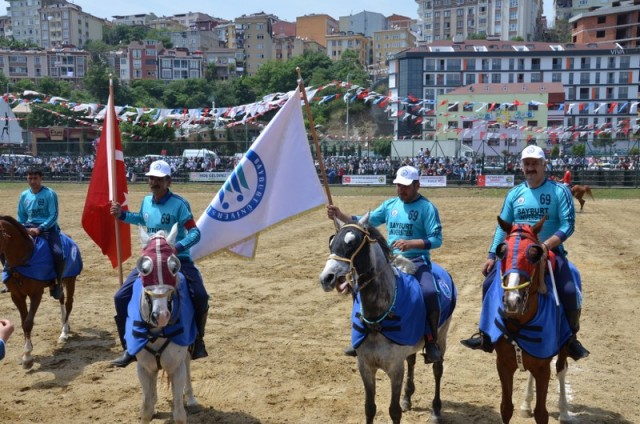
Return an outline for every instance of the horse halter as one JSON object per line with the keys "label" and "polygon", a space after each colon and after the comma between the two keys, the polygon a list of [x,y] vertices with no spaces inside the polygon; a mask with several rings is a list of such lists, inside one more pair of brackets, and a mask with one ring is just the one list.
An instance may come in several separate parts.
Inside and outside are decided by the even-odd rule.
{"label": "horse halter", "polygon": [[[352,224],[346,224],[341,227],[337,234],[331,237],[330,244],[331,253],[328,258],[338,261],[349,263],[349,270],[345,277],[351,288],[356,292],[361,291],[368,283],[372,281],[375,275],[363,282],[359,284],[354,280],[354,273],[358,273],[354,265],[354,261],[358,255],[366,245],[373,243],[377,243],[376,239],[370,235],[369,231],[360,225],[351,223]],[[332,245],[336,237],[348,228],[352,228],[362,234],[362,238],[351,255],[348,255],[349,251],[346,248],[342,256],[339,254],[333,253],[334,249]],[[343,244],[347,244],[349,242],[344,242],[345,235],[343,238]]]}

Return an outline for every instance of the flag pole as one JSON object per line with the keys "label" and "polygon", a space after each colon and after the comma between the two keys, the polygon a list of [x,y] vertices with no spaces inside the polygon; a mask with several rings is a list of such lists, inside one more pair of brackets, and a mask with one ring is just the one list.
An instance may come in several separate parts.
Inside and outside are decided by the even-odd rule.
{"label": "flag pole", "polygon": [[[300,67],[295,67],[298,75],[298,84],[304,101],[310,128],[316,151],[324,187],[327,197],[329,205],[333,205],[332,198],[329,186],[321,150],[319,144],[317,135],[306,92],[301,74],[301,70]],[[337,229],[337,223],[334,221]]]}
{"label": "flag pole", "polygon": [[[117,201],[117,171],[115,145],[115,136],[113,133],[115,126],[113,120],[117,118],[113,115],[114,108],[113,104],[114,98],[114,92],[112,74],[109,74],[109,90],[108,109],[103,127],[103,131],[107,130],[107,151],[109,154],[109,175],[111,199],[113,201]],[[121,249],[119,225],[118,218],[114,217],[117,259],[118,265],[120,287],[123,283],[123,270],[121,256]]]}

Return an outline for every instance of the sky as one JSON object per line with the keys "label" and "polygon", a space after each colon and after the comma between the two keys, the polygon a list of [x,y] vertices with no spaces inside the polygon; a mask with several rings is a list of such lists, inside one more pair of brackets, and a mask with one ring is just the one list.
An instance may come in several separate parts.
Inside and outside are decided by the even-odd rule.
{"label": "sky", "polygon": [[[396,13],[416,20],[418,7],[415,0],[334,0],[315,1],[295,0],[276,0],[268,2],[261,0],[240,0],[191,2],[190,6],[174,0],[111,0],[107,1],[93,0],[72,0],[86,12],[98,17],[108,19],[115,15],[123,15],[147,13],[154,13],[159,16],[167,16],[181,13],[194,12],[201,12],[216,17],[232,20],[244,14],[251,14],[260,12],[271,13],[286,21],[295,22],[295,17],[314,13],[318,14],[325,13],[337,19],[341,16],[346,16],[364,11],[376,12],[388,16]],[[553,9],[553,0],[543,0],[544,6],[544,13],[549,17]],[[0,0],[0,15],[6,15],[7,1]],[[193,5],[200,2],[200,6]]]}

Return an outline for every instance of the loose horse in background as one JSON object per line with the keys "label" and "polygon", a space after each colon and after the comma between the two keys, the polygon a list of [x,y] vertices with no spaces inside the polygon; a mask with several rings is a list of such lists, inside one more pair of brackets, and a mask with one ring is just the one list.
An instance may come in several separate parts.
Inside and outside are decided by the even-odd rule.
{"label": "loose horse in background", "polygon": [[[373,423],[377,408],[375,403],[376,375],[378,369],[382,369],[391,379],[391,400],[388,412],[394,424],[400,423],[403,412],[411,409],[411,397],[415,391],[414,374],[416,355],[424,345],[426,307],[418,281],[411,275],[400,272],[393,264],[387,242],[377,229],[369,226],[367,213],[358,223],[342,224],[330,243],[330,255],[319,278],[324,291],[349,289],[354,295],[355,299],[352,317],[353,328],[352,343],[357,353],[358,366],[365,390],[365,411],[367,423]],[[446,338],[455,302],[455,287],[449,275],[434,263],[434,278],[446,278],[448,284],[438,279],[441,290],[448,293],[448,307],[443,305],[439,329],[438,343],[443,354],[446,350]],[[439,422],[441,415],[440,389],[443,372],[443,362],[433,363],[433,372],[435,379],[435,391],[432,403],[432,422]],[[404,257],[397,257],[397,261],[405,263],[408,271],[415,272],[415,265]],[[402,401],[405,359],[408,368]],[[443,295],[442,301],[447,302]]]}
{"label": "loose horse in background", "polygon": [[168,236],[163,230],[150,236],[141,228],[140,239],[144,250],[136,265],[141,277],[134,283],[133,295],[129,307],[126,328],[127,348],[130,354],[135,355],[137,360],[137,371],[143,394],[141,410],[141,423],[148,423],[152,420],[157,399],[157,376],[160,369],[168,374],[173,396],[173,416],[175,424],[183,424],[188,421],[184,403],[190,408],[197,409],[198,403],[194,396],[191,382],[189,346],[194,342],[197,330],[193,316],[193,306],[190,299],[186,279],[179,273],[180,262],[173,252],[177,234],[177,226],[174,226]]}
{"label": "loose horse in background", "polygon": [[[544,222],[544,218],[533,226],[522,224],[509,224],[498,217],[499,226],[507,233],[505,242],[498,246],[496,253],[500,263],[500,282],[495,280],[485,297],[485,306],[493,295],[499,298],[502,290],[501,301],[503,309],[499,309],[494,321],[501,334],[495,344],[497,358],[496,362],[502,388],[502,397],[500,410],[503,423],[508,423],[512,417],[514,408],[512,400],[513,378],[516,369],[530,372],[524,400],[521,405],[520,412],[522,416],[531,416],[531,403],[533,396],[533,383],[535,379],[536,401],[533,413],[536,423],[547,423],[549,418],[546,403],[550,378],[550,366],[553,356],[557,354],[556,369],[560,388],[559,395],[560,422],[568,422],[569,418],[565,387],[568,352],[562,347],[571,334],[561,306],[549,294],[545,279],[545,264],[543,260],[543,250],[537,236]],[[558,329],[556,334],[544,332]]]}
{"label": "loose horse in background", "polygon": [[[20,314],[25,343],[21,362],[24,369],[32,368],[34,361],[32,354],[33,347],[31,339],[31,334],[34,324],[35,316],[41,302],[43,294],[45,288],[55,283],[55,273],[53,265],[53,259],[46,240],[39,238],[33,239],[27,232],[24,226],[11,216],[0,216],[0,255],[4,256],[5,264],[3,279]],[[82,260],[77,246],[67,235],[61,234],[62,243],[66,259],[66,264],[63,276],[63,290],[59,300],[61,313],[62,329],[58,341],[62,343],[68,341],[70,330],[68,320],[73,307],[76,279],[82,269]]]}
{"label": "loose horse in background", "polygon": [[586,185],[573,185],[571,188],[571,192],[573,196],[577,199],[580,204],[580,211],[582,211],[584,206],[586,202],[583,198],[585,194],[589,195],[592,200],[595,201],[590,186]]}

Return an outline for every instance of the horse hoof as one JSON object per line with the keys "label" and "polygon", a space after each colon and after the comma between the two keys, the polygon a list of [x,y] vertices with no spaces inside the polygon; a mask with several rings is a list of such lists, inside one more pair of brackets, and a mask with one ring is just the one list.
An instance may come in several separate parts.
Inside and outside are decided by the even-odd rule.
{"label": "horse hoof", "polygon": [[186,405],[185,410],[190,414],[196,414],[200,412],[201,412],[202,409],[198,403],[196,403],[192,405]]}
{"label": "horse hoof", "polygon": [[400,405],[403,412],[407,412],[411,410],[412,406],[412,405],[411,401],[401,401]]}
{"label": "horse hoof", "polygon": [[26,370],[30,370],[33,366],[34,364],[34,360],[32,359],[28,359],[30,360],[23,360],[22,363],[22,368]]}
{"label": "horse hoof", "polygon": [[442,416],[438,414],[433,413],[430,418],[429,422],[431,423],[435,423],[437,424],[442,422]]}
{"label": "horse hoof", "polygon": [[63,344],[67,342],[69,338],[69,336],[67,335],[61,335],[58,339],[58,343],[61,344]]}

